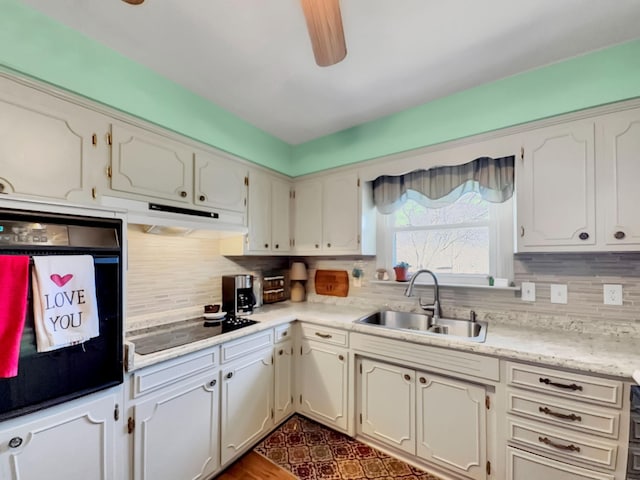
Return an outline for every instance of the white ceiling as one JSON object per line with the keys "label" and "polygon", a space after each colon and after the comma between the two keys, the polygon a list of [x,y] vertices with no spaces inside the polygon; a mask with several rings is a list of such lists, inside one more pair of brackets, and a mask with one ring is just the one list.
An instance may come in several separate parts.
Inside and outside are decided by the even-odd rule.
{"label": "white ceiling", "polygon": [[180,84],[256,126],[294,145],[488,82],[597,49],[640,37],[640,0],[342,0],[341,5],[348,52],[345,61],[324,69],[315,65],[299,0],[147,0],[142,6],[132,6],[117,0],[23,0],[25,3]]}

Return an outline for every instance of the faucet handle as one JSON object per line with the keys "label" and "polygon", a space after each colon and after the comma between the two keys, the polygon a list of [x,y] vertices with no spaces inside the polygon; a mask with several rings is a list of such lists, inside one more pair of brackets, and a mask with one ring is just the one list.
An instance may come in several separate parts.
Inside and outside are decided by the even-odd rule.
{"label": "faucet handle", "polygon": [[470,313],[470,322],[475,323],[477,320],[477,316],[475,311],[473,310],[471,310]]}

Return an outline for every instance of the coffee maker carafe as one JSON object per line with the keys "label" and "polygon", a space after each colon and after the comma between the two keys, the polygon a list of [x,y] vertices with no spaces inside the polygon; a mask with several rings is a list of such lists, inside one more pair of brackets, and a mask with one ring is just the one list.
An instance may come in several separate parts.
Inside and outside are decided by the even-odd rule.
{"label": "coffee maker carafe", "polygon": [[237,315],[247,315],[253,313],[253,308],[256,304],[256,300],[253,291],[253,275],[241,274],[243,275],[231,275],[222,277],[222,295],[223,309],[227,312]]}

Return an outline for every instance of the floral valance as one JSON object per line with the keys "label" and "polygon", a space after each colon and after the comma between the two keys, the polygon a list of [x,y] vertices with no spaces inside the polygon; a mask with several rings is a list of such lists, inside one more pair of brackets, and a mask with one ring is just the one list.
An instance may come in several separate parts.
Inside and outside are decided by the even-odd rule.
{"label": "floral valance", "polygon": [[438,208],[452,203],[466,193],[471,192],[478,192],[487,202],[500,203],[507,200],[512,196],[514,187],[514,172],[515,156],[509,156],[500,158],[481,157],[462,165],[436,167],[424,170],[417,170],[406,174],[395,176],[380,176],[373,181],[373,192],[374,202],[379,211],[384,214],[390,214],[410,199],[430,208]]}

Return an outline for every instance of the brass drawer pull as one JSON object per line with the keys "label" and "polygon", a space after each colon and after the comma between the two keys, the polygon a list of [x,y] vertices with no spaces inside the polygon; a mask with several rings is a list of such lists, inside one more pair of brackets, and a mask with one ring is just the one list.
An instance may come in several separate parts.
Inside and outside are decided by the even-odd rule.
{"label": "brass drawer pull", "polygon": [[406,374],[404,374],[404,378],[406,381],[410,381],[411,379],[410,375]]}
{"label": "brass drawer pull", "polygon": [[575,413],[569,414],[564,414],[550,410],[548,407],[539,407],[539,412],[561,419],[580,422],[582,420],[581,416],[574,414]]}
{"label": "brass drawer pull", "polygon": [[544,378],[540,377],[539,382],[544,384],[549,385],[560,388],[567,389],[575,391],[577,390],[582,391],[583,387],[579,385],[575,384],[564,384],[552,382],[549,378]]}
{"label": "brass drawer pull", "polygon": [[548,445],[561,450],[565,450],[573,452],[580,452],[580,447],[576,446],[572,444],[567,445],[563,445],[555,443],[546,437],[542,437],[538,437],[539,442],[544,443],[542,444]]}
{"label": "brass drawer pull", "polygon": [[332,335],[330,334],[324,334],[319,332],[315,332],[315,335],[321,338],[327,339],[332,338]]}
{"label": "brass drawer pull", "polygon": [[338,357],[340,361],[344,361],[344,356],[340,354]]}

